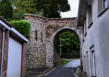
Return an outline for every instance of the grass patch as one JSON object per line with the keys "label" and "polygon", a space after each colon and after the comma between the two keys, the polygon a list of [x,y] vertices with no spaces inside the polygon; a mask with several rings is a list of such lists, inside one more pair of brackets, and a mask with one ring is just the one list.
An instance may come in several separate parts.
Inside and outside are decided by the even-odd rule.
{"label": "grass patch", "polygon": [[71,59],[66,59],[62,58],[61,61],[61,65],[63,65],[68,63],[73,60]]}

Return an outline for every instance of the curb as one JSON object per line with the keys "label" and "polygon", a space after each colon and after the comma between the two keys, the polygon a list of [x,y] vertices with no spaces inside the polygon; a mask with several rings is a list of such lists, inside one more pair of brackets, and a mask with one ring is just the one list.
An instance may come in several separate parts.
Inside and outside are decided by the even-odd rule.
{"label": "curb", "polygon": [[81,68],[77,68],[75,77],[79,77],[80,69]]}
{"label": "curb", "polygon": [[78,67],[76,73],[75,77],[87,77],[85,73],[79,68]]}
{"label": "curb", "polygon": [[50,72],[54,70],[56,67],[52,67],[50,68],[38,76],[39,77],[43,77],[47,76]]}

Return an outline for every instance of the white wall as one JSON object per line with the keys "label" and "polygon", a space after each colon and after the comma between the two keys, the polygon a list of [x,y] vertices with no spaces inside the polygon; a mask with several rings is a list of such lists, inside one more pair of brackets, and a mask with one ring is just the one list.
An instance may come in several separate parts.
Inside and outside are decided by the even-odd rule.
{"label": "white wall", "polygon": [[[96,70],[96,77],[109,77],[109,59],[108,61],[109,57],[109,10],[108,10],[99,17],[98,16],[98,1],[100,0],[93,0],[92,8],[93,10],[93,26],[92,24],[91,28],[87,29],[87,37],[86,35],[85,40],[82,47],[82,58],[84,63],[83,64],[84,67],[83,68],[86,73],[87,71],[87,73],[90,77],[92,73],[91,61],[92,57],[91,59],[91,53],[90,48],[93,44],[95,46],[94,49],[96,64],[95,62]],[[84,60],[84,56],[86,56],[86,52],[88,51],[88,57],[89,63],[86,63],[86,60]],[[86,70],[86,68],[88,65],[88,70]],[[88,23],[85,24],[88,26]],[[88,15],[87,13],[86,17]],[[85,21],[88,22],[88,20]]]}
{"label": "white wall", "polygon": [[20,77],[21,69],[21,59],[22,49],[22,45],[18,42],[11,38],[9,38],[9,43],[8,56],[8,60],[7,73],[7,77]]}

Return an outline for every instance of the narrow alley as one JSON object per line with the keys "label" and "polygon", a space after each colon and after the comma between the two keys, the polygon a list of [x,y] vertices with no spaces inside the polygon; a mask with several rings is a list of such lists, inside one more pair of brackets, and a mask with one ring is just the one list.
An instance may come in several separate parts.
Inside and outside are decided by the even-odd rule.
{"label": "narrow alley", "polygon": [[76,70],[80,65],[80,60],[78,59],[74,60],[73,60],[67,64],[66,64],[63,66],[58,66],[55,68],[45,76],[48,77],[75,77],[76,71]]}

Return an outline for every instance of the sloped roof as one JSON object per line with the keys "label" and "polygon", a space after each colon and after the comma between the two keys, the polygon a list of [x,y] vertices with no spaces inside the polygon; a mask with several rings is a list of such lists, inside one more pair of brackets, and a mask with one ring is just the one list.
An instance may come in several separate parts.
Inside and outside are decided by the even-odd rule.
{"label": "sloped roof", "polygon": [[14,28],[12,26],[10,23],[1,17],[0,18],[0,26],[2,26],[7,29],[12,33],[15,34],[18,39],[20,39],[25,42],[28,42],[28,39],[25,37]]}
{"label": "sloped roof", "polygon": [[9,30],[10,28],[11,26],[12,28],[11,24],[9,24],[6,20],[1,17],[0,18],[0,25],[4,26],[5,28]]}

